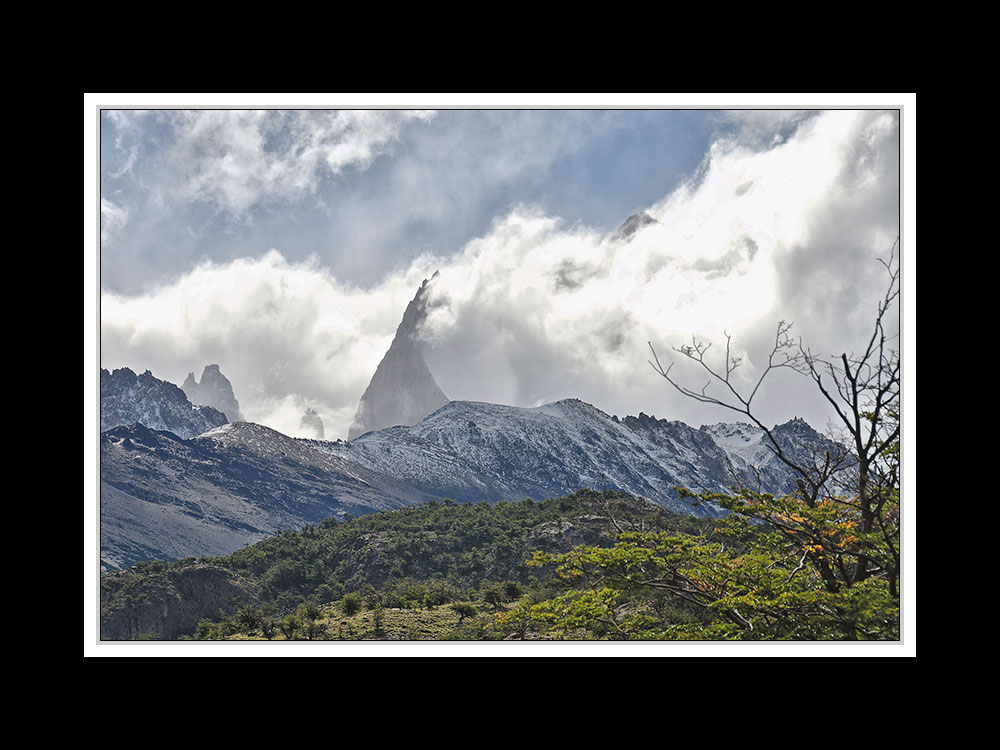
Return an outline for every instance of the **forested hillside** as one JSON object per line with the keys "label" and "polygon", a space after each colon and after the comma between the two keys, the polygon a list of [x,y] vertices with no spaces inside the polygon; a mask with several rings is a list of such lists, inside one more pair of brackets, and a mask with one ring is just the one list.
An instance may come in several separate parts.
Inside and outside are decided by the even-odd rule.
{"label": "forested hillside", "polygon": [[109,639],[423,640],[568,639],[898,639],[898,606],[880,577],[836,595],[826,591],[821,577],[790,552],[780,533],[747,521],[738,510],[723,520],[676,515],[638,498],[611,492],[581,491],[562,498],[491,505],[439,502],[337,522],[333,520],[267,539],[227,557],[146,563],[102,577],[102,638]]}

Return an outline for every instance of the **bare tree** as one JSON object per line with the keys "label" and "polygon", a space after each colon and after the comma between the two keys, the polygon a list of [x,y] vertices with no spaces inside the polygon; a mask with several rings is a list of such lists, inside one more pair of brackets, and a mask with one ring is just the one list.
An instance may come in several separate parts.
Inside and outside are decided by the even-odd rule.
{"label": "bare tree", "polygon": [[[832,591],[864,580],[875,573],[887,577],[892,593],[898,597],[899,551],[899,527],[898,508],[901,369],[897,336],[887,325],[888,317],[899,301],[900,279],[897,238],[886,260],[879,260],[888,275],[886,291],[878,303],[872,333],[860,353],[844,353],[834,357],[819,356],[791,336],[791,324],[780,321],[766,366],[755,382],[741,390],[733,376],[742,360],[731,353],[731,338],[727,332],[723,366],[713,366],[705,356],[712,345],[693,338],[691,344],[672,348],[675,352],[698,364],[709,379],[699,390],[683,384],[672,374],[673,362],[664,369],[651,343],[653,369],[682,394],[703,403],[721,406],[741,414],[762,429],[775,456],[797,475],[796,495],[810,509],[822,502],[837,503],[857,513],[861,542],[839,551],[836,556],[816,556],[815,562]],[[843,450],[828,450],[808,460],[785,449],[772,431],[755,413],[754,402],[770,374],[784,368],[809,377],[837,416]],[[810,531],[793,524],[784,528],[803,546],[810,546]],[[776,514],[765,519],[777,524]]]}
{"label": "bare tree", "polygon": [[[901,365],[898,346],[898,333],[886,331],[886,317],[899,299],[899,263],[896,240],[887,261],[879,260],[889,276],[888,288],[879,303],[872,334],[861,354],[843,354],[835,358],[823,358],[800,346],[804,372],[814,381],[819,391],[834,410],[846,432],[857,465],[854,474],[857,507],[860,511],[862,532],[868,534],[879,531],[895,551],[898,570],[898,543],[891,540],[898,535],[898,524],[892,527],[886,525],[883,513],[888,491],[899,484],[898,455],[900,428]],[[861,556],[855,573],[856,579],[862,580],[867,576],[869,560]]]}

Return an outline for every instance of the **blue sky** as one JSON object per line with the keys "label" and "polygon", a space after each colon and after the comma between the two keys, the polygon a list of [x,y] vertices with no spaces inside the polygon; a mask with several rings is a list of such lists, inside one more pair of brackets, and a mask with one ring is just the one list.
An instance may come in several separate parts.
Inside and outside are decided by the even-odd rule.
{"label": "blue sky", "polygon": [[[372,133],[374,152],[345,162],[338,172],[318,159],[296,156],[296,137],[307,138],[298,123],[310,122],[309,139],[328,137],[328,151],[349,139],[364,140],[363,126],[336,138],[337,111],[270,112],[250,125],[244,112],[163,112],[104,112],[101,121],[101,192],[108,208],[101,271],[102,288],[133,293],[187,271],[201,259],[226,261],[279,247],[287,259],[298,262],[315,254],[344,281],[369,285],[425,250],[448,253],[487,231],[492,221],[519,203],[533,204],[552,215],[607,231],[656,200],[698,166],[711,138],[734,129],[734,123],[712,111],[502,110],[440,111],[420,117],[390,116],[382,138]],[[308,174],[309,180],[300,186],[274,178],[238,194],[218,183],[196,191],[189,186],[220,161],[217,157],[248,133],[263,133],[259,151],[242,168],[248,183],[264,172],[264,162],[282,160]]]}
{"label": "blue sky", "polygon": [[[428,362],[447,396],[531,406],[565,397],[580,397],[613,414],[647,412],[692,423],[733,421],[726,411],[708,411],[677,395],[648,368],[648,340],[665,352],[696,334],[715,341],[729,332],[746,358],[747,383],[766,355],[778,320],[790,320],[815,350],[849,349],[868,327],[882,286],[876,258],[885,256],[900,229],[900,117],[896,110],[798,111],[785,101],[780,109],[513,109],[207,110],[107,110],[100,116],[100,365],[144,369],[173,382],[213,361],[231,378],[246,417],[293,434],[305,407],[318,410],[331,437],[343,436],[360,396],[421,280],[439,270],[433,291],[434,311],[425,330]],[[807,383],[780,375],[760,406],[766,421],[804,416],[820,428],[827,416]],[[615,242],[612,234],[628,216],[641,210],[658,220],[627,242]]]}

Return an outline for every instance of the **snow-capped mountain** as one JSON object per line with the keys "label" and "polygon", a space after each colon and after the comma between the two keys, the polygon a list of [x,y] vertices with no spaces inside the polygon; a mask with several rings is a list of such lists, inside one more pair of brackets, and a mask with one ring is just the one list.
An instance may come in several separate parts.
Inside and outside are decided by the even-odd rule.
{"label": "snow-capped mountain", "polygon": [[[676,493],[679,486],[698,491],[725,491],[748,476],[764,491],[786,492],[794,485],[794,475],[763,445],[763,431],[748,425],[715,425],[700,429],[642,414],[618,419],[578,399],[570,399],[530,409],[477,402],[450,402],[413,426],[400,425],[365,434],[349,442],[292,438],[253,422],[228,423],[186,440],[138,425],[113,428],[101,435],[102,562],[109,570],[145,559],[226,554],[270,534],[345,513],[362,514],[448,497],[461,502],[538,499],[564,495],[581,488],[622,490],[643,497],[670,510],[693,515],[720,515],[720,509],[706,503],[695,507]],[[824,439],[799,419],[771,430],[781,440],[822,445]]]}
{"label": "snow-capped mountain", "polygon": [[148,370],[137,376],[131,369],[122,368],[112,371],[101,369],[101,431],[120,425],[140,423],[152,429],[169,431],[183,438],[191,437],[228,422],[226,415],[215,408],[192,404],[182,389],[171,383],[158,379]]}
{"label": "snow-capped mountain", "polygon": [[[727,455],[740,482],[746,485],[774,493],[787,492],[794,488],[796,476],[777,455],[770,440],[759,426],[747,423],[718,423],[713,425],[704,425],[700,429],[712,438]],[[829,459],[836,465],[845,456],[845,449],[819,434],[803,419],[796,417],[771,429],[771,434],[785,456],[797,465],[808,469]]]}
{"label": "snow-capped mountain", "polygon": [[[794,487],[794,475],[762,444],[763,430],[745,429],[746,438],[760,449],[737,451],[735,444],[717,441],[711,428],[699,430],[678,421],[657,420],[644,414],[619,420],[580,400],[569,399],[531,409],[476,402],[451,402],[412,427],[400,426],[370,433],[349,442],[320,443],[316,446],[379,473],[390,474],[421,490],[462,500],[513,500],[557,496],[582,488],[622,490],[643,497],[677,512],[712,516],[721,512],[711,504],[694,507],[677,495],[678,486],[697,491],[726,491],[749,475],[762,477],[764,490],[783,493]],[[822,437],[802,422],[811,441],[823,441]],[[783,435],[789,429],[781,425],[772,432]]]}
{"label": "snow-capped mountain", "polygon": [[196,381],[193,372],[189,373],[181,387],[191,402],[198,405],[210,406],[225,414],[229,422],[236,422],[245,421],[240,409],[239,403],[235,396],[232,385],[228,378],[222,374],[218,364],[209,364],[204,368],[200,383]]}

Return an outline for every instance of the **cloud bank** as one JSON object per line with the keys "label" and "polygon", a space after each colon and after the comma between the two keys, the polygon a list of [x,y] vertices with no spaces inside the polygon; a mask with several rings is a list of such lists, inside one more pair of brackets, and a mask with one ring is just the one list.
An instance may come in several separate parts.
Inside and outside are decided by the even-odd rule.
{"label": "cloud bank", "polygon": [[162,149],[163,165],[176,172],[176,181],[169,193],[172,201],[202,201],[235,219],[246,218],[250,210],[260,204],[277,200],[285,203],[315,192],[323,180],[336,176],[350,168],[365,170],[397,140],[406,122],[431,120],[435,112],[394,110],[270,110],[213,109],[149,111],[109,110],[106,115],[119,132],[114,144],[121,163],[117,168],[109,167],[108,173],[113,179],[132,174],[140,150],[152,148],[143,142],[140,122],[154,117],[169,136],[169,146]]}
{"label": "cloud bank", "polygon": [[349,110],[334,111],[312,110],[197,110],[177,113],[174,125],[178,138],[169,151],[169,159],[183,176],[182,197],[191,200],[204,200],[237,217],[242,217],[258,203],[278,198],[286,200],[315,192],[321,179],[339,174],[349,167],[365,169],[397,138],[406,121],[414,119],[426,120],[433,116],[433,112]]}
{"label": "cloud bank", "polygon": [[[214,361],[232,381],[246,417],[295,436],[304,408],[314,408],[324,421],[328,438],[345,436],[360,397],[421,280],[441,271],[430,287],[430,311],[423,331],[429,366],[447,396],[528,406],[574,396],[615,414],[644,412],[695,423],[733,419],[729,412],[708,412],[677,394],[648,366],[650,340],[662,356],[695,335],[719,342],[727,332],[745,361],[738,374],[749,379],[759,372],[779,320],[789,320],[814,350],[837,352],[860,344],[883,284],[875,258],[885,255],[899,231],[899,124],[894,112],[835,111],[785,118],[766,138],[762,118],[751,118],[743,131],[714,143],[696,173],[645,210],[654,219],[626,239],[553,216],[524,204],[504,212],[489,230],[451,254],[424,252],[407,266],[364,288],[341,283],[318,258],[294,262],[276,249],[258,257],[200,265],[172,283],[135,296],[101,293],[102,365],[147,369],[174,382]],[[271,160],[261,123],[248,116],[227,130],[211,118],[192,123],[190,142],[178,144],[177,160],[226,138],[242,143],[242,157],[192,177],[186,187],[236,214],[277,189],[308,192],[324,170],[366,162],[395,131],[341,123],[341,134],[355,126],[369,135],[351,148],[329,148],[330,122],[315,134],[316,152],[299,150]],[[799,414],[821,427],[826,415],[806,383],[778,378],[761,403],[765,419],[778,422]],[[277,128],[314,127],[316,123],[286,121]]]}
{"label": "cloud bank", "polygon": [[343,281],[371,287],[424,252],[450,253],[489,230],[492,221],[518,202],[535,203],[551,215],[609,230],[637,208],[658,200],[678,177],[695,169],[718,122],[700,112],[588,110],[445,110],[433,112],[379,111],[106,111],[101,122],[101,195],[121,209],[123,221],[102,238],[101,288],[132,295],[181,276],[203,260],[225,262],[279,248],[286,259],[298,262],[315,255]]}

